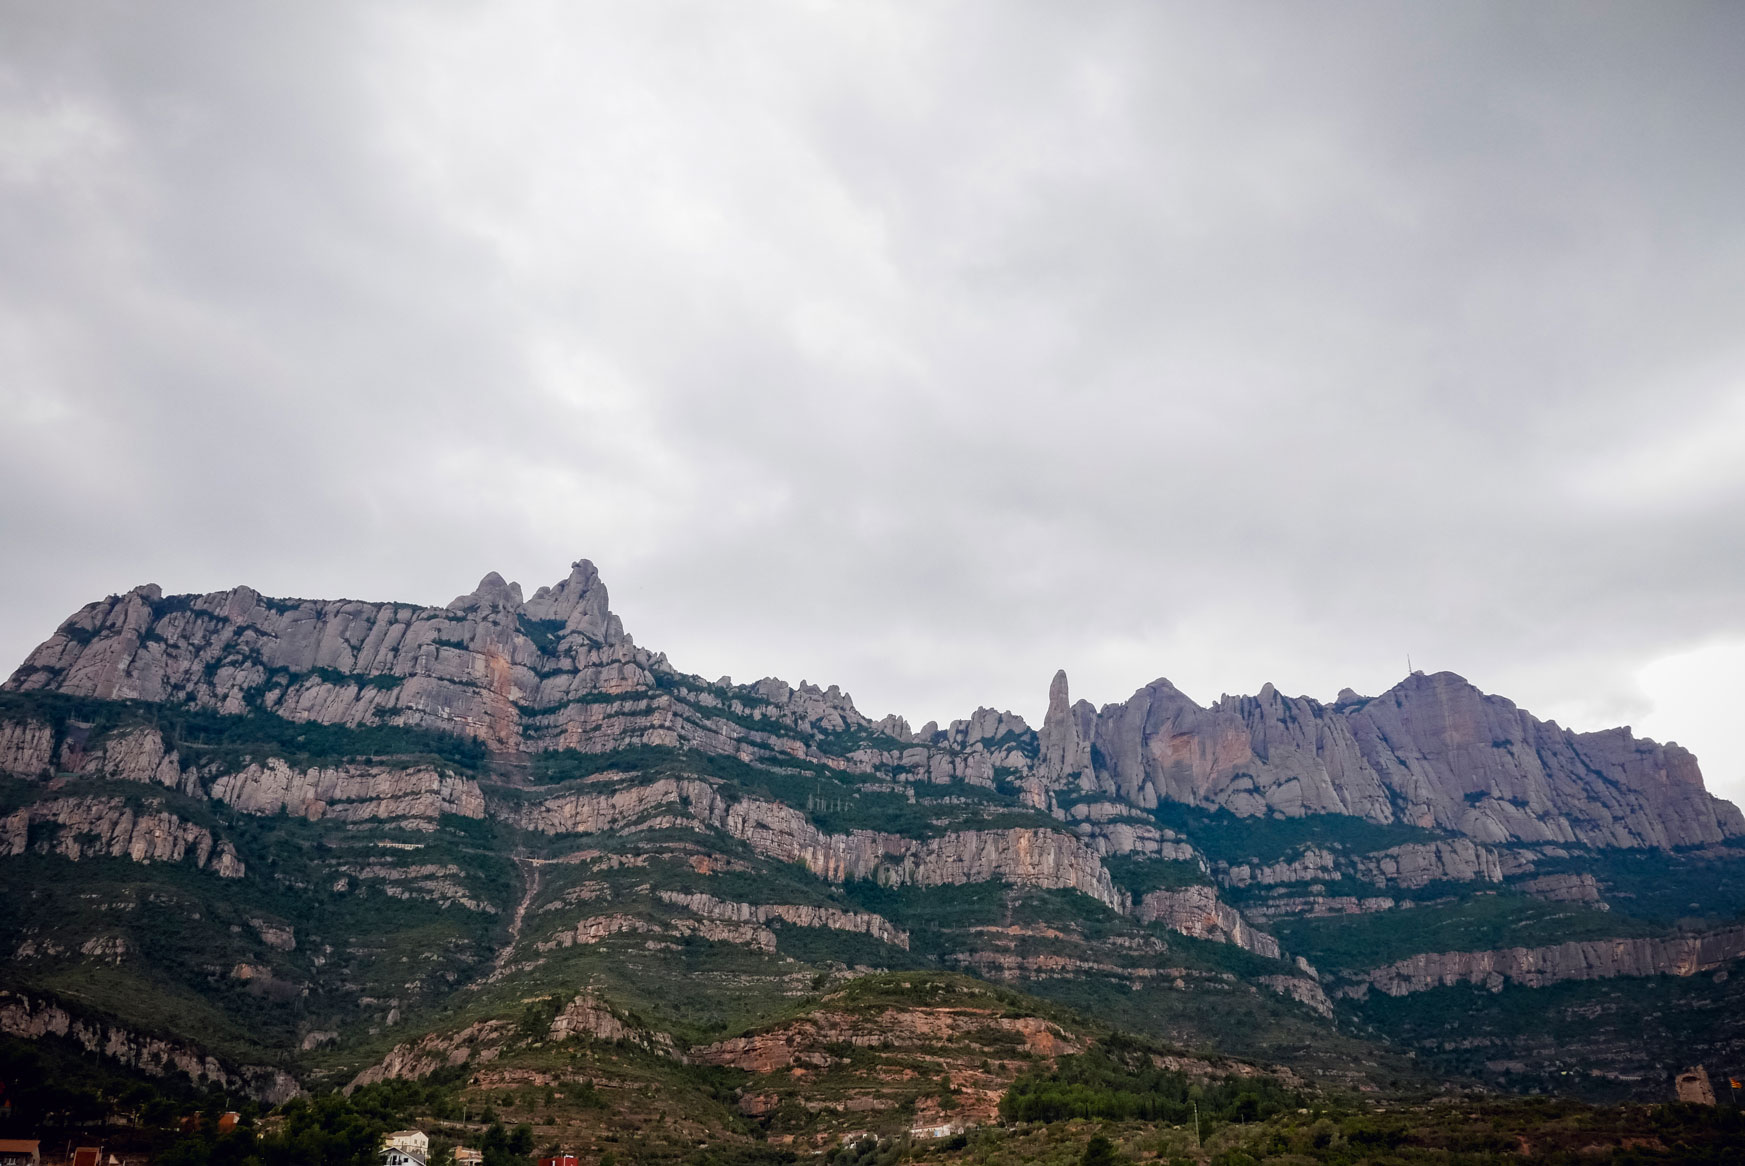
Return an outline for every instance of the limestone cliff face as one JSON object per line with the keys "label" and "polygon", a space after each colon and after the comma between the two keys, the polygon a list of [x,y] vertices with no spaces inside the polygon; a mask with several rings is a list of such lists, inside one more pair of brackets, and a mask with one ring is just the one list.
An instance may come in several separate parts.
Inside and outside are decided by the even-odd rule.
{"label": "limestone cliff face", "polygon": [[800,864],[826,880],[873,879],[888,885],[945,885],[987,881],[1078,890],[1119,911],[1126,904],[1094,850],[1074,835],[1051,829],[965,830],[923,839],[871,831],[830,834],[818,828],[806,813],[786,804],[748,797],[728,803],[714,782],[697,779],[665,779],[599,793],[568,792],[536,802],[506,806],[499,812],[519,826],[547,833],[591,833],[689,821],[719,828],[766,856]]}
{"label": "limestone cliff face", "polygon": [[[1016,715],[984,709],[942,731],[933,726],[914,734],[900,718],[868,719],[839,688],[767,679],[751,685],[712,684],[674,672],[662,655],[637,647],[608,608],[608,593],[592,564],[581,559],[566,580],[523,601],[519,587],[493,573],[442,609],[403,604],[270,599],[246,587],[204,595],[166,597],[153,585],[83,607],[31,655],[3,687],[9,691],[52,691],[74,696],[166,702],[238,714],[259,708],[294,721],[436,729],[473,737],[502,754],[553,749],[607,752],[637,746],[684,748],[754,759],[805,758],[854,773],[886,772],[901,781],[994,783],[997,772],[1027,770],[1034,760],[1036,734]],[[0,743],[0,766],[33,776],[50,770],[37,737],[14,728]]]}
{"label": "limestone cliff face", "polygon": [[753,904],[722,900],[708,894],[660,891],[658,897],[669,904],[680,907],[704,918],[746,923],[766,924],[779,920],[797,926],[823,928],[865,934],[906,950],[910,945],[909,935],[878,914],[848,911],[835,908],[795,904]]}
{"label": "limestone cliff face", "polygon": [[1322,847],[1308,846],[1295,856],[1270,864],[1222,863],[1215,869],[1218,880],[1226,886],[1239,887],[1330,882],[1350,878],[1384,887],[1415,889],[1439,882],[1502,882],[1505,875],[1499,852],[1463,837],[1424,843],[1408,843],[1373,852],[1347,856]]}
{"label": "limestone cliff face", "polygon": [[1503,878],[1501,862],[1497,852],[1465,838],[1429,843],[1411,843],[1356,857],[1354,864],[1356,877],[1383,886],[1416,889],[1438,882],[1501,882]]}
{"label": "limestone cliff face", "polygon": [[197,868],[210,869],[222,878],[242,878],[246,870],[229,841],[216,842],[210,831],[161,809],[161,803],[149,802],[137,809],[122,798],[88,796],[49,799],[21,808],[0,822],[0,855],[15,856],[27,852],[31,826],[49,824],[58,827],[53,838],[36,844],[40,852],[57,854],[74,861],[93,856],[123,857],[139,863],[192,861]]}
{"label": "limestone cliff face", "polygon": [[1323,1017],[1331,1019],[1335,1010],[1318,980],[1310,976],[1296,976],[1274,975],[1258,977],[1259,982],[1274,991],[1297,1001]]}
{"label": "limestone cliff face", "polygon": [[54,749],[54,734],[52,726],[43,721],[32,719],[0,721],[0,773],[27,779],[48,777],[51,773]]}
{"label": "limestone cliff face", "polygon": [[1529,895],[1550,901],[1565,902],[1582,902],[1592,904],[1603,910],[1609,910],[1609,905],[1602,901],[1601,888],[1592,873],[1577,873],[1556,873],[1525,880],[1515,884],[1517,890]]}
{"label": "limestone cliff face", "polygon": [[1134,910],[1140,922],[1158,922],[1178,932],[1198,938],[1231,943],[1269,958],[1280,958],[1281,952],[1276,938],[1251,926],[1240,913],[1219,899],[1214,888],[1207,886],[1194,886],[1179,889],[1154,891],[1142,897]]}
{"label": "limestone cliff face", "polygon": [[52,1002],[0,989],[0,1033],[31,1040],[52,1036],[72,1040],[91,1053],[98,1053],[154,1077],[182,1072],[195,1082],[247,1093],[270,1105],[280,1104],[301,1092],[294,1079],[282,1070],[258,1066],[228,1067],[215,1058],[190,1045],[143,1036],[128,1029],[76,1017]]}
{"label": "limestone cliff face", "polygon": [[314,820],[326,817],[345,822],[375,819],[435,819],[446,813],[476,819],[484,817],[484,798],[476,782],[426,766],[399,768],[358,764],[297,769],[277,757],[214,778],[209,795],[246,813],[268,815],[284,811]]}
{"label": "limestone cliff face", "polygon": [[156,784],[195,796],[201,792],[198,778],[192,769],[184,770],[177,752],[167,749],[160,733],[155,729],[140,727],[108,736],[88,752],[71,738],[62,745],[60,768],[83,775]]}
{"label": "limestone cliff face", "polygon": [[433,821],[445,813],[474,819],[484,817],[484,800],[476,781],[427,765],[401,766],[355,763],[326,767],[297,768],[276,757],[227,772],[184,765],[175,750],[167,749],[160,731],[147,727],[128,728],[91,742],[71,735],[60,746],[53,767],[43,759],[54,753],[52,728],[41,723],[0,721],[0,773],[38,779],[55,769],[74,776],[155,784],[195,798],[214,798],[246,813],[268,815],[284,811],[314,820],[325,817],[341,821],[416,819]]}
{"label": "limestone cliff face", "polygon": [[1462,984],[1480,984],[1496,992],[1508,983],[1539,987],[1563,981],[1666,974],[1688,976],[1713,969],[1725,962],[1745,956],[1745,927],[1732,927],[1709,932],[1662,937],[1570,942],[1542,947],[1518,947],[1492,951],[1423,953],[1367,972],[1346,974],[1337,994],[1361,999],[1371,988],[1395,996]]}
{"label": "limestone cliff face", "polygon": [[657,810],[669,809],[697,822],[714,822],[726,818],[726,805],[713,782],[699,778],[693,779],[664,778],[653,781],[610,789],[570,791],[535,800],[492,803],[491,813],[521,828],[545,834],[591,834],[627,829]]}
{"label": "limestone cliff face", "polygon": [[1486,695],[1451,673],[1413,675],[1379,698],[1350,698],[1330,707],[1305,698],[1285,698],[1268,685],[1255,697],[1227,697],[1204,709],[1161,680],[1098,712],[1092,732],[1099,765],[1095,783],[1137,806],[1171,800],[1248,815],[1350,814],[1380,823],[1397,822],[1460,833],[1481,842],[1560,842],[1622,847],[1693,845],[1745,836],[1745,820],[1736,808],[1706,793],[1693,756],[1676,746],[1638,740],[1622,729],[1581,735],[1535,719],[1503,698]]}
{"label": "limestone cliff face", "polygon": [[638,650],[606,610],[606,594],[592,565],[583,560],[566,580],[525,604],[494,574],[444,609],[350,601],[290,601],[266,599],[247,586],[201,596],[166,597],[153,585],[86,606],[29,657],[7,684],[12,690],[51,690],[79,696],[173,702],[238,714],[259,706],[291,719],[355,725],[375,720],[461,731],[502,748],[519,748],[523,706],[550,711],[546,731],[562,736],[566,703],[647,687],[657,658]]}

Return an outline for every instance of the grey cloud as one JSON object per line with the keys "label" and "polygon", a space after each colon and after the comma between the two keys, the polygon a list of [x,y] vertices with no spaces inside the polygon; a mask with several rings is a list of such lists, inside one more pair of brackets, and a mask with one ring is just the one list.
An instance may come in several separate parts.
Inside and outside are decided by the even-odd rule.
{"label": "grey cloud", "polygon": [[581,553],[598,561],[630,630],[689,669],[842,682],[872,711],[945,718],[985,702],[1039,715],[1053,668],[1068,666],[1077,695],[1112,701],[1161,673],[1204,700],[1220,689],[1378,690],[1414,662],[1457,670],[1530,706],[1627,719],[1646,711],[1632,676],[1646,661],[1707,640],[1744,637],[1745,489],[1738,304],[1745,302],[1745,100],[1735,59],[1745,14],[1727,5],[944,5],[908,10],[654,6],[161,6],[148,15],[78,4],[8,12],[0,57],[0,346],[15,374],[0,386],[5,605],[0,644],[16,660],[79,602],[150,578],[179,591],[248,582],[267,591],[443,601],[491,568],[535,586]]}

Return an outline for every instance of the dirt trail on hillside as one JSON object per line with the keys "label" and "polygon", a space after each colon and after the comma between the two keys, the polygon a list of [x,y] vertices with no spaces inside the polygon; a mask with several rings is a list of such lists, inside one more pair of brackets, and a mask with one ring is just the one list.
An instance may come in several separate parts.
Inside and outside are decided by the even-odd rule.
{"label": "dirt trail on hillside", "polygon": [[508,938],[504,946],[494,959],[492,971],[493,975],[501,972],[512,954],[521,934],[526,913],[538,891],[540,883],[540,862],[517,855],[515,861],[523,873],[526,889],[511,918]]}

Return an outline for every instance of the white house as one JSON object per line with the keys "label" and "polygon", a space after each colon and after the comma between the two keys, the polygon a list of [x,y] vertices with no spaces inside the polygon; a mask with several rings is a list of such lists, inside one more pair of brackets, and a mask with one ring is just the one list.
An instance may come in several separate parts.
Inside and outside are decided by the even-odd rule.
{"label": "white house", "polygon": [[429,1156],[429,1137],[421,1131],[413,1129],[392,1132],[385,1136],[381,1153],[383,1166],[426,1166]]}
{"label": "white house", "polygon": [[408,1129],[390,1133],[384,1136],[383,1149],[395,1149],[415,1154],[422,1158],[429,1159],[429,1138],[424,1132],[414,1129]]}

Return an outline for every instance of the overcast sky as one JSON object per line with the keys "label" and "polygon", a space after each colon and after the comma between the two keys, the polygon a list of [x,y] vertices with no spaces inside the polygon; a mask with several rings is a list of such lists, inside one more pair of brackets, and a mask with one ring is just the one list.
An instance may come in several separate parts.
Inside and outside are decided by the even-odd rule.
{"label": "overcast sky", "polygon": [[868,713],[946,720],[988,703],[1039,720],[1054,669],[1099,705],[1164,674],[1201,702],[1273,682],[1289,693],[1379,692],[1414,668],[1449,671],[1583,730],[1622,723],[1696,749],[1717,791],[1745,787],[1745,4],[1526,4],[402,4],[5,4],[0,16],[0,644],[7,670],[83,602],[151,580],[176,593],[250,584],[270,594],[445,602],[493,568],[533,589],[592,557],[631,633],[687,671],[842,684]]}

